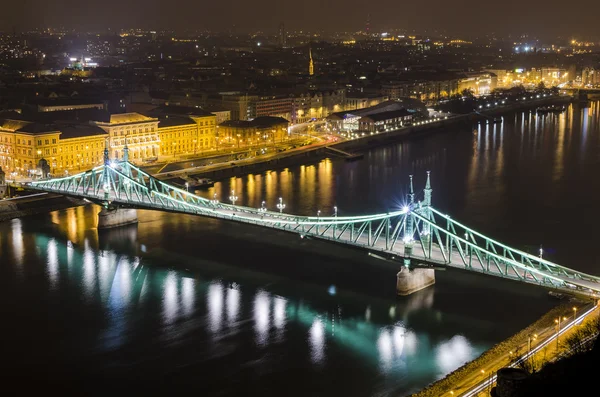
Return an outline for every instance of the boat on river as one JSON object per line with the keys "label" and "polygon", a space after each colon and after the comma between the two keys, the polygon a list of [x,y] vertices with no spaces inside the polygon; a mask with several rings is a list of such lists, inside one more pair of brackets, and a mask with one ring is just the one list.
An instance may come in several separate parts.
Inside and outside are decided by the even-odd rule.
{"label": "boat on river", "polygon": [[208,178],[195,178],[188,176],[186,176],[182,178],[185,182],[188,188],[193,189],[197,189],[206,188],[214,186],[214,181]]}
{"label": "boat on river", "polygon": [[536,112],[539,114],[557,113],[561,113],[565,111],[567,109],[566,108],[563,104],[563,106],[550,105],[548,106],[537,107]]}

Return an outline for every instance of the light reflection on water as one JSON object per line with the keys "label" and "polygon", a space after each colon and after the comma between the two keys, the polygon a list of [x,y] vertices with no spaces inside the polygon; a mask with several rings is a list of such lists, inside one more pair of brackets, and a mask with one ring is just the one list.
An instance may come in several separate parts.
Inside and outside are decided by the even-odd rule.
{"label": "light reflection on water", "polygon": [[[353,316],[343,319],[344,305],[342,300],[331,309],[314,309],[310,303],[295,301],[262,288],[254,288],[233,282],[227,282],[220,279],[205,280],[173,270],[152,267],[142,258],[109,249],[93,249],[88,235],[81,246],[76,240],[72,245],[61,235],[51,237],[42,233],[36,233],[36,245],[44,264],[49,284],[48,288],[58,295],[62,288],[80,287],[87,300],[104,308],[109,322],[96,343],[97,348],[113,351],[125,348],[136,335],[136,313],[151,317],[150,306],[145,309],[143,296],[148,296],[146,304],[157,299],[161,302],[160,316],[162,325],[153,325],[154,329],[161,332],[161,340],[175,342],[180,338],[180,328],[205,328],[211,336],[212,343],[224,343],[223,338],[235,338],[237,334],[248,332],[245,325],[250,320],[256,346],[262,350],[281,344],[303,345],[315,370],[323,369],[340,358],[340,348],[352,357],[379,367],[379,372],[395,377],[410,359],[420,360],[414,332],[397,323],[386,325],[388,321],[395,321],[388,305],[378,307],[376,312],[372,305],[362,306],[363,316],[357,310]],[[428,348],[436,352],[433,373],[447,372],[484,350],[483,345],[476,349],[460,350],[465,340],[449,336],[450,341]],[[7,233],[11,241],[21,241],[23,235],[20,221],[9,226],[3,225],[3,233]],[[431,306],[432,300],[421,296],[406,306],[410,312],[425,310]],[[204,300],[207,322],[197,322],[193,319],[202,315],[203,310],[195,305]],[[10,245],[10,250],[21,249],[20,243]],[[249,306],[242,305],[242,301],[251,302]],[[296,336],[299,328],[304,336]],[[14,234],[19,234],[19,239],[15,240]],[[395,312],[400,308],[393,306]]]}
{"label": "light reflection on water", "polygon": [[[238,392],[247,389],[250,378],[265,374],[265,385],[278,376],[301,386],[318,384],[328,394],[342,393],[352,396],[414,391],[441,377],[523,327],[554,303],[540,300],[546,293],[506,286],[497,282],[438,273],[438,284],[410,297],[396,298],[393,294],[394,270],[365,261],[362,257],[343,258],[312,251],[311,242],[204,218],[140,211],[140,225],[101,233],[95,229],[97,207],[86,206],[53,213],[46,217],[18,219],[0,224],[0,298],[15,305],[14,313],[41,311],[27,319],[56,318],[75,312],[55,334],[70,342],[62,345],[74,359],[90,359],[90,370],[100,373],[113,365],[122,371],[141,367],[139,375],[165,367],[185,372],[178,380],[208,372],[217,383],[240,385]],[[226,180],[201,193],[209,198],[216,192],[223,200],[234,187],[240,204],[258,207],[264,199],[271,210],[282,196],[288,212],[309,215],[330,213],[335,205],[343,215],[386,211],[403,202],[407,174],[415,174],[415,186],[422,186],[426,169],[432,172],[435,205],[461,221],[510,244],[546,245],[556,250],[556,262],[596,274],[595,234],[571,215],[573,197],[577,198],[579,212],[599,218],[600,183],[595,176],[600,169],[596,147],[600,144],[598,103],[587,109],[570,108],[565,114],[540,117],[526,112],[506,117],[503,124],[471,126],[464,132],[368,151],[363,161],[348,163],[330,160]],[[27,332],[49,324],[21,325],[23,318],[9,312],[4,322],[18,325],[1,330],[13,343],[16,361],[25,348],[32,356],[45,347]],[[512,303],[528,299],[528,310],[514,313],[502,328],[494,321]],[[565,239],[561,231],[582,229],[577,238]],[[502,304],[491,304],[502,294]],[[326,292],[335,284],[335,295]]]}

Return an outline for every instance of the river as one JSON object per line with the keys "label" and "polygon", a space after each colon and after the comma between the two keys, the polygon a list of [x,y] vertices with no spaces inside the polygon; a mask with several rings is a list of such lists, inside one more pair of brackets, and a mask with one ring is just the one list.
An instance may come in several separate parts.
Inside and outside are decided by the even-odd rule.
{"label": "river", "polygon": [[[176,395],[195,392],[205,396],[406,396],[425,387],[531,323],[556,304],[541,288],[455,270],[436,272],[437,284],[406,298],[395,296],[395,267],[358,251],[277,231],[184,215],[139,210],[139,225],[99,232],[96,228],[96,206],[90,205],[0,223],[0,341],[5,385],[15,381],[25,390],[41,387],[78,395]],[[588,107],[573,105],[563,114],[538,115],[526,111],[507,115],[501,124],[458,127],[368,151],[363,160],[352,162],[333,159],[221,181],[200,195],[227,201],[233,189],[238,204],[260,207],[263,200],[272,211],[281,196],[286,212],[306,215],[331,214],[335,205],[340,216],[388,211],[402,206],[408,191],[408,175],[413,174],[417,198],[422,197],[426,171],[431,171],[434,206],[475,229],[514,247],[537,253],[541,244],[546,258],[584,272],[600,274],[595,220],[600,216],[600,126],[600,103],[594,102]]]}

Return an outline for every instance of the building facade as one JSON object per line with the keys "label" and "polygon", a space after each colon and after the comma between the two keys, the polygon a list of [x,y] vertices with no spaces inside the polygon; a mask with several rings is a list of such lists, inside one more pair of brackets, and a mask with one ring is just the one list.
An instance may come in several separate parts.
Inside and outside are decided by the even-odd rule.
{"label": "building facade", "polygon": [[410,112],[405,109],[398,110],[378,113],[362,117],[358,121],[359,127],[359,131],[374,133],[395,130],[411,123],[413,116]]}
{"label": "building facade", "polygon": [[220,147],[243,147],[260,146],[284,142],[290,139],[288,128],[289,124],[288,120],[278,117],[265,116],[263,117],[258,117],[250,121],[233,120],[222,123],[219,127],[219,134],[218,138]]}
{"label": "building facade", "polygon": [[47,161],[50,168],[50,173],[57,176],[86,170],[101,163],[103,158],[103,152],[108,134],[101,129],[90,125],[58,124],[40,124],[26,121],[5,119],[0,122],[0,166],[12,177],[34,177],[39,176],[38,162],[43,159]]}
{"label": "building facade", "polygon": [[159,140],[158,126],[159,120],[156,118],[148,117],[138,113],[125,113],[121,114],[112,114],[102,121],[95,121],[92,123],[107,132],[109,141],[109,148],[111,157],[117,159],[123,158],[123,150],[126,144],[129,150],[129,159],[133,161],[139,161],[149,158],[158,158],[160,139]]}

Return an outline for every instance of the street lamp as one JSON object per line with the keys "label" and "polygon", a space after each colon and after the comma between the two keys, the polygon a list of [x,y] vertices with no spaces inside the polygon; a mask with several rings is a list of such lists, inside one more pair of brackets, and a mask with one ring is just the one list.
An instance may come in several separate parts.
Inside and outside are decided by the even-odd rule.
{"label": "street lamp", "polygon": [[577,316],[577,307],[573,307],[574,315],[573,319],[573,323],[575,323]]}
{"label": "street lamp", "polygon": [[232,200],[232,203],[235,207],[235,201],[239,200],[238,199],[238,196],[235,195],[235,191],[233,189],[231,192],[231,196],[229,198],[231,202]]}
{"label": "street lamp", "polygon": [[560,327],[561,321],[564,321],[568,318],[564,317],[558,317],[558,318],[554,320],[557,325],[556,344],[557,351],[558,351],[559,345],[559,341]]}
{"label": "street lamp", "polygon": [[285,207],[285,203],[284,205],[283,201],[281,197],[279,199],[279,203],[275,206],[279,209],[280,213],[280,215]]}
{"label": "street lamp", "polygon": [[532,361],[531,358],[531,344],[532,338],[534,341],[537,340],[537,334],[532,334],[534,335],[529,334],[528,337],[528,360]]}
{"label": "street lamp", "polygon": [[319,220],[321,212],[321,210],[318,210],[317,212],[317,216],[318,220]]}
{"label": "street lamp", "polygon": [[261,206],[259,209],[259,211],[264,213],[265,212],[267,211],[266,206],[265,207],[266,203],[265,201],[262,201]]}
{"label": "street lamp", "polygon": [[338,210],[337,206],[335,206],[333,207],[334,211],[334,217],[337,217]]}
{"label": "street lamp", "polygon": [[211,204],[215,205],[215,206],[220,202],[217,199],[217,195],[218,194],[214,193],[213,198],[214,199],[210,200]]}
{"label": "street lamp", "polygon": [[186,190],[189,194],[189,184],[187,181],[185,184]]}

